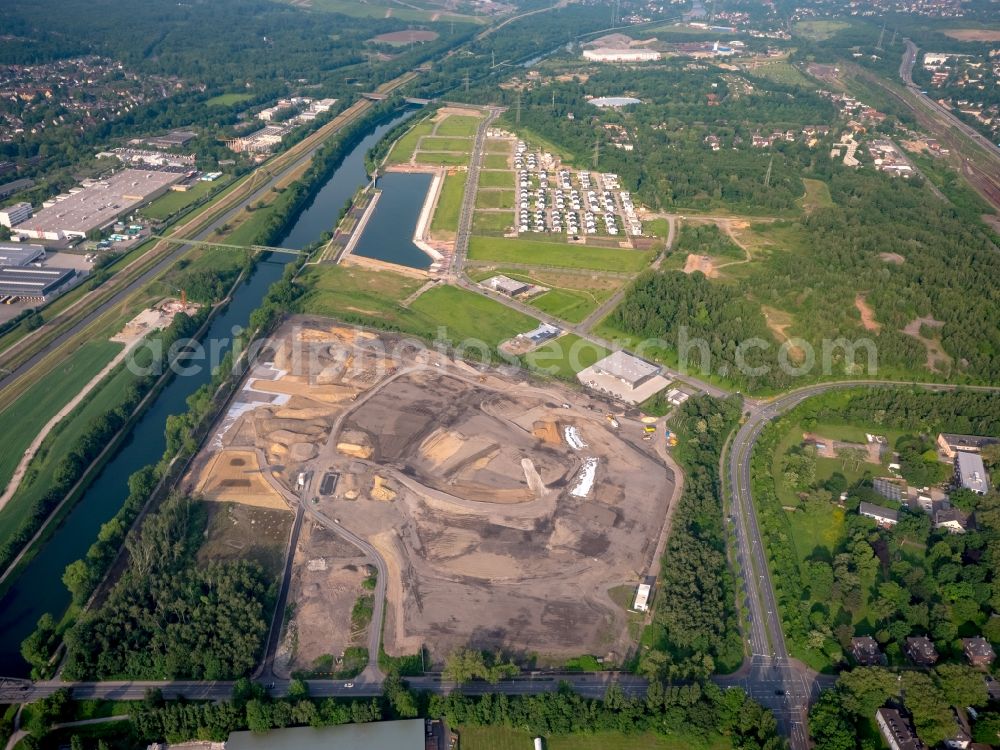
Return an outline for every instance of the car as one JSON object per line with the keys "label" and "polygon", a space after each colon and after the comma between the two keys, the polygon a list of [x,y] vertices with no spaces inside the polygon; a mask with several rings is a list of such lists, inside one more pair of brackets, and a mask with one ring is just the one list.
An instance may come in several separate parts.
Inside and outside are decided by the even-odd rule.
{"label": "car", "polygon": [[352,688],[354,687],[354,683],[352,682],[346,682],[348,683],[344,683],[343,687],[346,688]]}
{"label": "car", "polygon": [[777,696],[784,696],[786,695],[786,691],[782,689],[775,689],[774,694]]}

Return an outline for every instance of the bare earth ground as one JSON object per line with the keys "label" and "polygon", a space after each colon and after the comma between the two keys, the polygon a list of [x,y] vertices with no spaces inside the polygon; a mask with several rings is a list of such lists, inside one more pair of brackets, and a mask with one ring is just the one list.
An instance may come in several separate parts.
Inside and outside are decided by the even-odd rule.
{"label": "bare earth ground", "polygon": [[351,611],[358,597],[364,593],[361,583],[368,576],[367,561],[354,546],[342,540],[330,531],[307,520],[303,525],[293,563],[294,567],[288,602],[294,604],[293,615],[287,625],[276,657],[275,668],[278,673],[289,677],[293,671],[312,671],[318,658],[329,655],[339,660],[347,646],[365,644],[365,633],[351,633]]}
{"label": "bare earth ground", "polygon": [[863,326],[866,330],[878,332],[881,328],[881,324],[877,322],[874,311],[866,301],[864,293],[858,293],[855,298],[855,305],[861,316],[861,321]]}
{"label": "bare earth ground", "polygon": [[[791,314],[768,306],[761,306],[768,328],[783,345],[791,340],[786,330],[793,324],[794,320]],[[788,344],[788,355],[791,362],[800,363],[805,360],[805,352],[797,345]]]}
{"label": "bare earth ground", "polygon": [[[633,586],[657,569],[656,556],[675,476],[643,436],[641,421],[621,415],[617,432],[605,418],[606,404],[561,386],[473,368],[435,353],[394,352],[403,339],[344,327],[322,319],[295,318],[282,327],[246,382],[188,481],[213,488],[247,468],[222,462],[249,452],[267,461],[263,471],[378,548],[390,569],[384,647],[390,655],[410,654],[425,645],[438,665],[457,646],[500,648],[553,663],[588,652],[620,663],[635,645],[629,636],[626,612],[606,593],[614,587]],[[330,551],[315,530],[304,531],[296,555],[291,598],[296,604],[295,631],[285,639],[286,669],[308,668],[319,655],[338,655],[349,642],[346,631],[361,577],[345,566],[361,563],[350,550]],[[566,426],[578,429],[585,446],[575,451],[564,435]]]}
{"label": "bare earth ground", "polygon": [[884,252],[879,254],[880,259],[888,263],[899,265],[905,262],[905,257],[897,253],[888,252]]}
{"label": "bare earth ground", "polygon": [[269,575],[276,578],[282,567],[285,550],[288,544],[294,514],[287,510],[272,510],[236,503],[226,502],[222,503],[208,503],[209,516],[205,540],[198,552],[198,561],[203,563],[213,560],[252,560],[262,565]]}
{"label": "bare earth ground", "polygon": [[683,271],[689,274],[699,270],[709,278],[714,278],[718,276],[718,272],[709,256],[692,254],[688,254]]}
{"label": "bare earth ground", "polygon": [[925,347],[927,354],[925,366],[932,372],[941,372],[940,367],[948,367],[951,363],[951,357],[941,348],[940,338],[929,338],[922,335],[920,327],[940,328],[945,324],[931,317],[913,319],[903,330],[904,333],[920,341]]}

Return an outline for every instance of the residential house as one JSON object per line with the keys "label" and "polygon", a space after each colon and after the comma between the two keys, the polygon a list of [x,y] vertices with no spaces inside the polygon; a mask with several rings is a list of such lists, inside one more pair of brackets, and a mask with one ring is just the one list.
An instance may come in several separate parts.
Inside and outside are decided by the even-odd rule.
{"label": "residential house", "polygon": [[919,666],[931,666],[936,663],[939,657],[932,641],[923,636],[918,637],[907,637],[905,644],[905,652],[908,658],[915,664]]}
{"label": "residential house", "polygon": [[877,666],[886,664],[886,657],[881,651],[877,642],[870,636],[863,636],[851,638],[851,654],[857,664],[861,666]]}
{"label": "residential house", "polygon": [[984,637],[962,638],[963,650],[965,655],[970,664],[976,667],[987,668],[991,666],[996,657],[995,652],[990,643]]}
{"label": "residential house", "polygon": [[943,529],[955,534],[963,534],[968,530],[971,524],[970,515],[957,508],[952,507],[944,509],[940,509],[934,512],[933,517],[934,529]]}
{"label": "residential house", "polygon": [[898,511],[866,502],[861,502],[859,506],[859,514],[866,517],[874,519],[878,525],[886,528],[894,526],[898,523]]}
{"label": "residential house", "polygon": [[876,711],[876,719],[880,732],[891,750],[927,750],[927,746],[917,737],[915,730],[909,719],[895,709],[882,707]]}

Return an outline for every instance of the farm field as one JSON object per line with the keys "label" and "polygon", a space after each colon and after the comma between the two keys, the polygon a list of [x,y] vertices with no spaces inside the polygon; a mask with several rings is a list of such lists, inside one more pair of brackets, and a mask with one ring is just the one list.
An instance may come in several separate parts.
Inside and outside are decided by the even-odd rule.
{"label": "farm field", "polygon": [[24,451],[48,420],[55,414],[122,349],[123,345],[105,340],[93,340],[82,345],[64,360],[64,364],[36,383],[12,404],[0,412],[0,434],[4,435],[4,449],[0,455],[0,485],[6,486]]}
{"label": "farm field", "polygon": [[816,88],[818,84],[785,60],[774,60],[770,61],[758,62],[746,67],[749,73],[780,84],[793,85],[805,88]]}
{"label": "farm field", "polygon": [[638,273],[649,265],[653,256],[652,252],[623,249],[600,248],[541,241],[474,236],[470,241],[469,256],[471,260],[495,261],[499,263],[517,263],[535,265]]}
{"label": "farm field", "polygon": [[[669,738],[650,733],[630,735],[611,732],[601,732],[593,734],[554,735],[545,738],[545,750],[726,750],[732,746],[726,739],[719,735],[707,737],[679,734]],[[534,736],[525,731],[501,727],[467,727],[458,728],[461,739],[461,750],[522,750],[532,747]]]}

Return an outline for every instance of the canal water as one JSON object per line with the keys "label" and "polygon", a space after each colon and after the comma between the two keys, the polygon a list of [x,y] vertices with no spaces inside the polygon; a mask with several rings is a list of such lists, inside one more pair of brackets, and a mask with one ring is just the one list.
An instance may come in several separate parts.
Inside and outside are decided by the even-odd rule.
{"label": "canal water", "polygon": [[[36,556],[28,564],[0,600],[0,676],[27,677],[30,670],[18,651],[21,641],[32,632],[42,614],[49,611],[58,621],[70,603],[70,596],[61,580],[65,567],[85,555],[90,545],[96,540],[99,528],[117,512],[128,495],[127,479],[132,473],[160,459],[165,449],[165,425],[167,416],[185,411],[187,397],[210,379],[210,372],[175,377],[161,392],[150,407],[133,427],[130,434]],[[341,208],[367,180],[363,156],[393,126],[406,117],[404,113],[373,128],[344,159],[341,164],[302,212],[279,246],[289,248],[301,248],[319,239],[322,233],[332,229]],[[251,312],[259,306],[270,285],[281,277],[286,260],[272,256],[261,260],[253,273],[235,292],[228,308],[214,319],[204,339],[226,342],[221,352],[228,351],[234,328],[246,326]]]}
{"label": "canal water", "polygon": [[390,172],[379,178],[378,187],[382,191],[374,210],[352,254],[420,269],[428,269],[433,259],[415,245],[412,240],[418,219],[432,181],[432,175],[425,173],[402,173]]}

